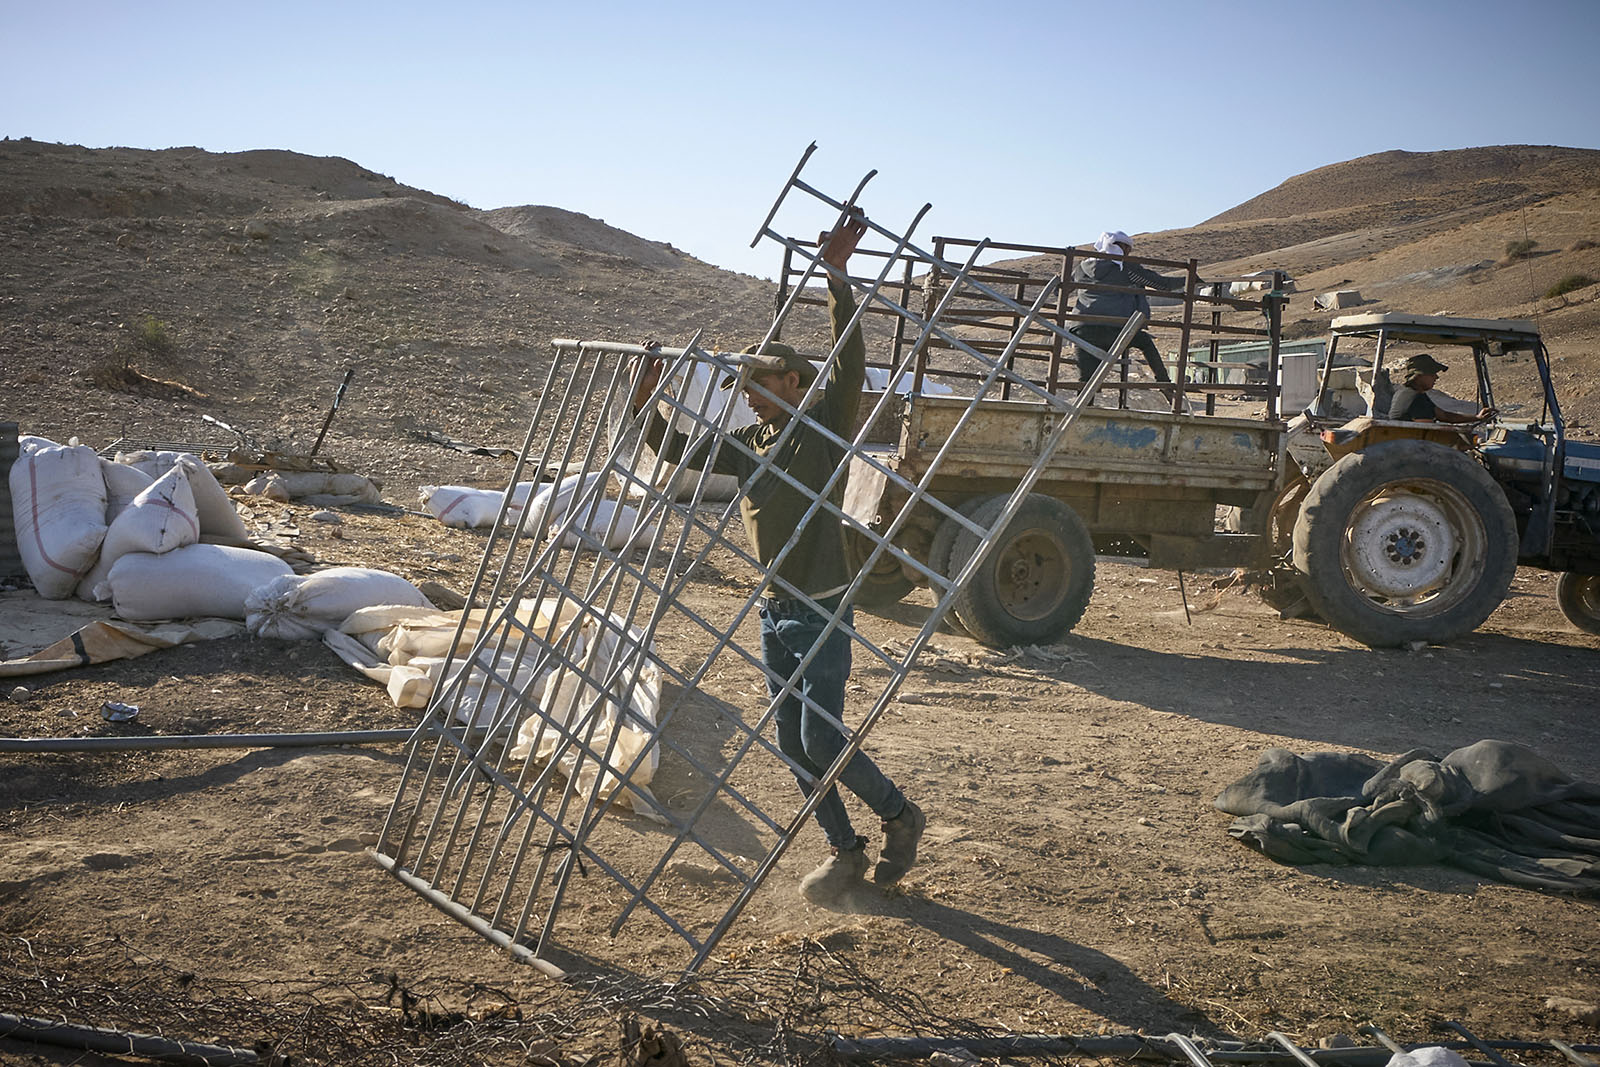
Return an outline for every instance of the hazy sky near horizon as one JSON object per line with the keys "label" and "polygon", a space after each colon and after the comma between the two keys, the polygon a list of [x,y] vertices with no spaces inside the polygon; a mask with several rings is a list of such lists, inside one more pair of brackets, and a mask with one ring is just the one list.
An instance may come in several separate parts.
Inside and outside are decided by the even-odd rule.
{"label": "hazy sky near horizon", "polygon": [[[1104,228],[1134,233],[1194,225],[1307,170],[1389,149],[1427,151],[1501,144],[1546,144],[1600,149],[1600,0],[1290,3],[1018,1],[986,10],[973,3],[679,3],[364,3],[92,2],[0,0],[0,36],[11,44],[0,72],[0,134],[95,147],[277,149],[336,156],[481,208],[540,203],[583,213],[727,268],[772,277],[780,263],[777,245],[747,246],[808,142],[820,144],[803,176],[822,191],[842,197],[869,168],[880,171],[862,201],[888,228],[902,231],[924,201],[934,206],[918,232],[1049,244],[1090,242]],[[811,234],[823,223],[814,210],[780,215],[784,232]]]}

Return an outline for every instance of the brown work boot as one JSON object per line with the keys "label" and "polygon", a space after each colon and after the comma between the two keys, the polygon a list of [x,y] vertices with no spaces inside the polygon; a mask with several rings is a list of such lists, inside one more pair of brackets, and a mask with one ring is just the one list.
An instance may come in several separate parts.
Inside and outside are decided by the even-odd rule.
{"label": "brown work boot", "polygon": [[854,847],[844,850],[834,849],[832,855],[813,871],[802,879],[799,885],[801,895],[809,902],[816,904],[827,904],[837,901],[854,890],[863,888],[868,862],[865,850],[865,842],[858,836]]}
{"label": "brown work boot", "polygon": [[916,804],[908,799],[899,815],[882,822],[885,840],[880,859],[875,868],[873,879],[878,886],[886,887],[898,882],[915,863],[918,846],[927,822],[925,814]]}

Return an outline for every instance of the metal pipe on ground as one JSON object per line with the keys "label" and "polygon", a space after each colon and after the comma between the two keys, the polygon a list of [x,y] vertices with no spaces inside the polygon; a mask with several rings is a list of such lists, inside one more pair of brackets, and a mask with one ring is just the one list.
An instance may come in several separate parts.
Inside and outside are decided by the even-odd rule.
{"label": "metal pipe on ground", "polygon": [[216,1067],[262,1063],[262,1057],[254,1050],[200,1043],[104,1028],[69,1024],[24,1016],[0,1014],[0,1038],[53,1045],[83,1050],[121,1055],[136,1055],[165,1063],[188,1064]]}
{"label": "metal pipe on ground", "polygon": [[0,738],[0,752],[91,752],[187,749],[310,747],[349,745],[355,746],[404,743],[416,733],[415,728],[400,729],[291,733],[138,736],[134,737],[29,738]]}

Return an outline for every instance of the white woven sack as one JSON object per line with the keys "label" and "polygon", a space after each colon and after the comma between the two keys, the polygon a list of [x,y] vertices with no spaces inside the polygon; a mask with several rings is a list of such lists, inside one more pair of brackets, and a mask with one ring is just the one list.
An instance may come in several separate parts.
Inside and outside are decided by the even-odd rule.
{"label": "white woven sack", "polygon": [[245,619],[248,632],[260,637],[295,640],[318,639],[324,630],[337,628],[349,616],[359,610],[381,606],[432,608],[430,602],[414,585],[402,577],[386,571],[353,567],[335,567],[309,575],[289,575],[278,577],[252,591],[245,601]]}
{"label": "white woven sack", "polygon": [[9,480],[19,554],[30,579],[41,596],[47,599],[64,599],[72,595],[82,575],[92,567],[106,531],[106,486],[100,471],[100,461],[94,450],[85,446],[41,447],[20,456],[12,465]]}
{"label": "white woven sack", "polygon": [[[655,537],[656,527],[648,525],[640,527],[640,512],[636,508],[603,498],[590,505],[583,516],[574,518],[574,529],[563,537],[563,547],[570,548],[589,547],[576,532],[576,527],[581,524],[593,538],[614,551],[647,545]],[[614,528],[611,527],[613,513],[621,508]]]}
{"label": "white woven sack", "polygon": [[[594,485],[603,476],[597,472],[584,475],[571,475],[554,484],[541,487],[526,504],[530,514],[525,529],[542,539],[545,529],[564,518],[573,505],[574,500],[592,494]],[[517,488],[521,489],[528,483],[523,483]]]}
{"label": "white woven sack", "polygon": [[[419,498],[427,511],[446,525],[457,528],[483,528],[493,525],[499,513],[504,494],[504,490],[485,490],[459,486],[429,486],[419,487]],[[518,483],[507,511],[508,521],[514,522],[519,519],[521,510],[535,486],[531,483]]]}
{"label": "white woven sack", "polygon": [[203,461],[190,453],[167,451],[116,453],[116,462],[134,466],[154,477],[159,477],[176,465],[183,464],[188,474],[199,517],[201,534],[209,538],[231,542],[242,542],[248,538],[249,533],[228,495]]}
{"label": "white woven sack", "polygon": [[107,495],[106,520],[109,526],[123,510],[127,508],[139,494],[152,485],[155,479],[139,468],[102,459],[100,469],[106,485]]}
{"label": "white woven sack", "polygon": [[419,488],[419,498],[426,510],[445,525],[455,528],[477,528],[492,524],[498,511],[501,494],[489,491],[457,486],[436,486],[426,485]]}
{"label": "white woven sack", "polygon": [[95,601],[111,599],[107,581],[111,568],[120,557],[130,552],[162,553],[197,542],[199,538],[198,516],[186,469],[180,464],[145,488],[110,524],[101,547],[98,561],[78,584],[77,592],[80,599]]}
{"label": "white woven sack", "polygon": [[292,571],[287,563],[268,553],[221,545],[193,544],[162,554],[128,553],[115,562],[108,577],[116,614],[129,621],[208,616],[244,619],[246,598],[257,588]]}

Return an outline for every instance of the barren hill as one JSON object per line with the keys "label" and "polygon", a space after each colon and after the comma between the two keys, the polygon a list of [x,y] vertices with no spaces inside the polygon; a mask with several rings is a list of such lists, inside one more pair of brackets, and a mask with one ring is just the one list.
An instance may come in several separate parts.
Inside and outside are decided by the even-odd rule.
{"label": "barren hill", "polygon": [[[0,247],[7,249],[0,284],[0,356],[10,388],[5,413],[30,431],[103,445],[122,437],[179,442],[217,441],[203,414],[292,446],[313,437],[345,367],[357,374],[323,451],[354,460],[400,486],[448,477],[493,482],[502,472],[480,463],[463,469],[454,454],[417,444],[413,431],[426,426],[479,444],[517,444],[549,366],[548,341],[555,337],[682,340],[699,328],[713,345],[742,339],[771,315],[768,287],[580,215],[545,206],[479,211],[336,159],[318,159],[286,152],[209,153],[194,149],[95,149],[10,140],[0,143]],[[154,322],[171,351],[141,350],[138,333]],[[126,362],[142,377],[119,381]]]}
{"label": "barren hill", "polygon": [[1441,213],[1468,205],[1498,204],[1526,195],[1538,197],[1600,187],[1600,151],[1543,146],[1499,146],[1424,153],[1389,151],[1323,167],[1291,178],[1277,187],[1207,220],[1203,225],[1320,214],[1342,209],[1376,207],[1396,211],[1409,210],[1416,215]]}

